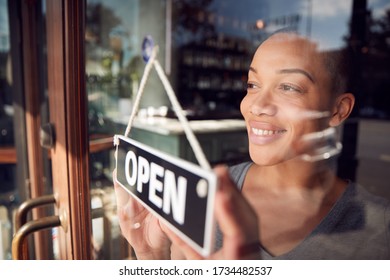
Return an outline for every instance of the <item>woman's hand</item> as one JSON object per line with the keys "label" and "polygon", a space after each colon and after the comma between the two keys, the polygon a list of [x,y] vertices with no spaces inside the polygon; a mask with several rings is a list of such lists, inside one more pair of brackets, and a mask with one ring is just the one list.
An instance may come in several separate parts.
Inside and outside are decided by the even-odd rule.
{"label": "woman's hand", "polygon": [[[217,167],[214,170],[218,178],[218,188],[215,201],[215,215],[218,223],[223,234],[223,245],[221,249],[210,256],[210,259],[260,259],[260,249],[258,225],[258,219],[256,214],[249,204],[239,191],[230,178],[227,167]],[[204,258],[182,240],[166,226],[162,225],[162,228],[171,240],[174,246],[179,247],[184,255],[187,259],[202,259]]]}
{"label": "woman's hand", "polygon": [[116,169],[113,173],[113,179],[117,202],[117,211],[120,227],[123,235],[133,248],[138,259],[170,259],[170,248],[171,242],[161,228],[159,220],[139,203],[125,190],[116,184]]}

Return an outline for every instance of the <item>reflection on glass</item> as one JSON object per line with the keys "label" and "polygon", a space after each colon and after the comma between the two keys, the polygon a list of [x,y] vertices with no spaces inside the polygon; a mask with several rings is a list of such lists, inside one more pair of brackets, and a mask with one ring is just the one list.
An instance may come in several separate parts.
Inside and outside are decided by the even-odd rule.
{"label": "reflection on glass", "polygon": [[[87,90],[89,105],[89,132],[92,145],[96,143],[98,147],[102,139],[108,139],[105,144],[90,153],[90,161],[93,213],[103,209],[103,216],[92,221],[95,244],[96,258],[107,258],[114,259],[128,257],[130,251],[124,249],[123,243],[116,218],[116,209],[112,185],[111,173],[113,168],[113,149],[111,136],[123,129],[117,122],[130,116],[133,96],[137,92],[144,65],[141,52],[141,42],[146,35],[150,35],[160,43],[160,49],[163,54],[165,47],[165,25],[161,25],[160,22],[165,22],[165,1],[138,0],[126,1],[97,1],[91,0],[87,2],[86,27],[86,58]],[[146,88],[143,107],[168,103],[159,85],[157,76],[152,77]]]}
{"label": "reflection on glass", "polygon": [[[86,57],[87,90],[89,103],[90,140],[124,132],[124,126],[131,112],[132,101],[138,89],[145,64],[142,59],[141,44],[145,36],[151,35],[154,41],[160,48],[158,59],[166,69],[171,83],[189,119],[223,119],[230,118],[243,119],[239,110],[241,99],[246,95],[249,64],[258,45],[277,30],[291,30],[309,38],[318,43],[318,49],[331,55],[346,51],[352,52],[359,64],[349,81],[359,101],[354,117],[389,119],[390,115],[388,95],[384,89],[388,89],[389,41],[387,37],[390,15],[388,6],[382,1],[367,1],[367,6],[359,10],[353,4],[360,1],[325,1],[312,0],[290,1],[286,10],[286,1],[254,0],[204,0],[200,1],[180,0],[133,0],[129,1],[111,0],[87,0]],[[314,153],[306,155],[308,161],[339,155],[341,146],[339,139],[359,138],[364,144],[368,134],[357,135],[348,122],[340,135],[328,130],[311,136],[325,144],[325,151],[319,148]],[[108,149],[91,154],[91,176],[94,189],[107,192],[110,197],[111,173],[113,166],[113,152]],[[158,115],[158,108],[170,106],[158,77],[152,73],[140,106],[147,115]],[[341,154],[338,168],[342,171],[356,162],[356,150],[348,148]],[[362,12],[366,15],[364,29],[357,28],[353,16]],[[358,176],[364,183],[373,179],[360,169]],[[99,246],[103,246],[104,234],[99,235],[94,227]],[[383,144],[381,158],[388,159],[387,146]],[[169,118],[175,118],[174,113],[169,108],[165,114]],[[101,207],[104,196],[98,196],[101,201],[93,205]],[[380,131],[386,135],[387,130],[378,125]],[[362,164],[369,161],[365,158],[360,158]],[[383,180],[375,185],[383,185]],[[379,166],[384,166],[382,159]],[[379,177],[384,178],[383,171]]]}

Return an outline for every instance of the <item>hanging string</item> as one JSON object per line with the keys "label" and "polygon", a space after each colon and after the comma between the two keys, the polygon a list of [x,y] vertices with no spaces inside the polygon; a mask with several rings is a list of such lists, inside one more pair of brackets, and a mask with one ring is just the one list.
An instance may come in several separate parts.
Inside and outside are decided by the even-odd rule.
{"label": "hanging string", "polygon": [[145,85],[153,65],[162,83],[169,98],[173,108],[183,128],[188,141],[194,152],[196,158],[199,164],[202,168],[207,170],[211,170],[211,167],[201,147],[190,126],[187,118],[183,113],[183,109],[178,101],[175,93],[172,88],[170,83],[163,70],[160,64],[156,58],[158,50],[158,46],[155,46],[152,51],[152,53],[146,65],[134,103],[132,112],[130,116],[126,130],[124,136],[128,137],[139,106],[142,95],[144,91]]}
{"label": "hanging string", "polygon": [[210,165],[206,158],[200,145],[191,128],[187,119],[183,113],[183,111],[171,86],[159,62],[155,59],[154,64],[155,68],[163,84],[169,98],[172,104],[174,110],[178,118],[182,125],[187,138],[201,167],[205,169],[211,169]]}
{"label": "hanging string", "polygon": [[134,120],[137,112],[138,112],[138,108],[140,103],[141,98],[143,94],[145,86],[154,62],[156,58],[158,50],[158,46],[155,46],[152,51],[152,53],[145,67],[144,72],[142,76],[140,84],[133,107],[132,112],[129,118],[128,124],[124,135],[127,138],[129,134]]}

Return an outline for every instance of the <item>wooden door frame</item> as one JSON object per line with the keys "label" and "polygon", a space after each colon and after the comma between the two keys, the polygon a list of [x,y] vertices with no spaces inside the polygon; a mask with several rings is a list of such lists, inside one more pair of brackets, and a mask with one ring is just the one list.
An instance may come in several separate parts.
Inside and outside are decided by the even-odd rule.
{"label": "wooden door frame", "polygon": [[57,200],[57,209],[63,225],[59,231],[60,249],[60,259],[92,259],[92,232],[90,206],[89,156],[87,100],[85,81],[85,31],[85,1],[71,0],[51,0],[46,2],[47,30],[48,80],[48,87],[50,110],[50,120],[55,129],[55,145],[51,150],[53,181],[53,190]]}
{"label": "wooden door frame", "polygon": [[[42,6],[40,0],[32,1],[21,1],[21,12],[22,32],[21,32],[23,60],[23,78],[25,102],[25,117],[27,144],[28,165],[29,175],[29,192],[32,199],[45,195],[45,186],[44,159],[43,150],[40,144],[41,110],[42,99],[41,96],[44,89],[42,82],[42,75],[46,75],[45,74],[41,65],[43,61],[41,54],[43,45],[41,33],[42,33]],[[36,232],[34,236],[35,259],[49,259],[51,254],[49,253],[50,243],[50,234],[46,231]],[[33,219],[38,219],[47,216],[47,212],[45,208],[37,208],[32,211]]]}

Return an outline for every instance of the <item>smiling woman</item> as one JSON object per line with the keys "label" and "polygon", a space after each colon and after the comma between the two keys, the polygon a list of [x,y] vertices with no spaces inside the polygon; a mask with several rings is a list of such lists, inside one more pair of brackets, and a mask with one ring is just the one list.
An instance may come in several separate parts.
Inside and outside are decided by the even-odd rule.
{"label": "smiling woman", "polygon": [[243,195],[254,209],[258,218],[260,247],[259,251],[262,258],[269,259],[388,259],[390,255],[389,233],[390,217],[388,210],[389,202],[368,194],[362,187],[337,177],[333,168],[334,157],[341,149],[334,132],[350,114],[354,105],[354,95],[345,92],[345,71],[328,65],[337,65],[341,56],[325,55],[319,51],[316,44],[296,34],[288,33],[278,33],[266,40],[257,50],[253,58],[248,75],[248,91],[241,104],[241,111],[246,121],[249,138],[249,149],[252,162],[244,163],[231,168],[231,174]]}
{"label": "smiling woman", "polygon": [[[269,165],[274,164],[278,161],[311,153],[314,145],[305,143],[303,135],[326,129],[329,126],[338,126],[350,113],[353,107],[354,99],[353,95],[348,93],[339,94],[344,88],[337,87],[337,94],[333,93],[334,87],[331,82],[342,84],[343,77],[327,70],[329,65],[338,65],[330,62],[334,58],[318,51],[317,45],[293,33],[279,33],[272,36],[257,49],[249,69],[247,94],[241,102],[241,111],[247,123],[251,155],[253,160]],[[319,119],[314,118],[307,112],[321,112]],[[270,145],[281,148],[269,149]],[[337,100],[334,100],[333,96],[337,96]]]}

